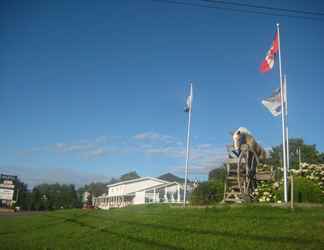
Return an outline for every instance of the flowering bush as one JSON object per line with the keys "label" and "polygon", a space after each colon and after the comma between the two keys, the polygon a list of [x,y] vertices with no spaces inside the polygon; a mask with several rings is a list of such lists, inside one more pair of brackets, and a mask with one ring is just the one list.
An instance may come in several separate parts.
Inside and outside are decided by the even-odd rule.
{"label": "flowering bush", "polygon": [[265,203],[266,202],[276,202],[278,201],[276,193],[277,185],[276,183],[273,183],[269,181],[260,181],[257,186],[257,187],[253,193],[254,199],[255,200],[259,202]]}
{"label": "flowering bush", "polygon": [[259,164],[257,167],[257,171],[260,172],[267,171],[272,172],[273,168],[273,166],[266,164]]}
{"label": "flowering bush", "polygon": [[[254,200],[258,202],[267,203],[271,202],[275,202],[279,201],[277,196],[276,191],[279,187],[279,183],[275,182],[274,183],[272,179],[271,176],[269,180],[265,180],[259,181],[257,183],[257,187],[252,194]],[[257,173],[264,173],[268,175],[272,176],[273,168],[271,165],[263,164],[261,164],[257,166]]]}

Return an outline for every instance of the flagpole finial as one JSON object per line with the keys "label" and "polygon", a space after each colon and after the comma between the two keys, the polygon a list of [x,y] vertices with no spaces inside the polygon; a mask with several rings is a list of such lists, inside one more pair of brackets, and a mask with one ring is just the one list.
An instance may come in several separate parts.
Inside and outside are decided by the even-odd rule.
{"label": "flagpole finial", "polygon": [[275,26],[279,27],[280,26],[279,22],[275,24],[277,25]]}

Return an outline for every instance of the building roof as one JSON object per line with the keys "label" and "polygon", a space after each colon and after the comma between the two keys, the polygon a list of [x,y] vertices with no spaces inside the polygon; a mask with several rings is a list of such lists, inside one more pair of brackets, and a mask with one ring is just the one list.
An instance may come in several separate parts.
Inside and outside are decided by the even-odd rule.
{"label": "building roof", "polygon": [[143,177],[139,178],[125,181],[118,182],[113,184],[107,185],[107,187],[112,187],[120,185],[128,184],[136,182],[138,182],[146,180],[153,180],[159,182],[163,184],[168,184],[169,182],[167,181],[152,177]]}
{"label": "building roof", "polygon": [[178,185],[183,186],[180,183],[176,182],[170,182],[168,183],[160,184],[153,186],[145,188],[143,188],[139,190],[135,191],[138,192],[146,190],[149,191],[147,190],[151,190],[159,188],[167,187],[175,185]]}

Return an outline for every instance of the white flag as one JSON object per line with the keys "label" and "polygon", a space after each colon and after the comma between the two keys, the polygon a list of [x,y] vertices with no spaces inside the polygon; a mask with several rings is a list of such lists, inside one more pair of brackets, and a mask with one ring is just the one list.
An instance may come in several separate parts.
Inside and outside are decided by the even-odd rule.
{"label": "white flag", "polygon": [[280,89],[277,89],[274,94],[270,97],[263,100],[262,99],[262,104],[270,111],[273,116],[278,116],[280,115],[282,110],[281,103],[281,96]]}
{"label": "white flag", "polygon": [[188,97],[187,98],[186,103],[185,112],[191,112],[192,110],[192,103],[193,97],[192,84],[190,84],[190,93]]}

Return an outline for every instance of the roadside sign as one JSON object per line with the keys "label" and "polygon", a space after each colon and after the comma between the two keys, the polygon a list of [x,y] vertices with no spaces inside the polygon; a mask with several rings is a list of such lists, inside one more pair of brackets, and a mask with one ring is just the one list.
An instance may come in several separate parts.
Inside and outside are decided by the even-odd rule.
{"label": "roadside sign", "polygon": [[16,181],[17,180],[17,176],[9,175],[5,174],[1,174],[0,176],[0,180]]}
{"label": "roadside sign", "polygon": [[12,184],[10,184],[0,183],[0,188],[13,189],[14,189],[15,186]]}
{"label": "roadside sign", "polygon": [[0,188],[0,199],[5,200],[12,200],[13,198],[14,190],[10,189],[6,189]]}

